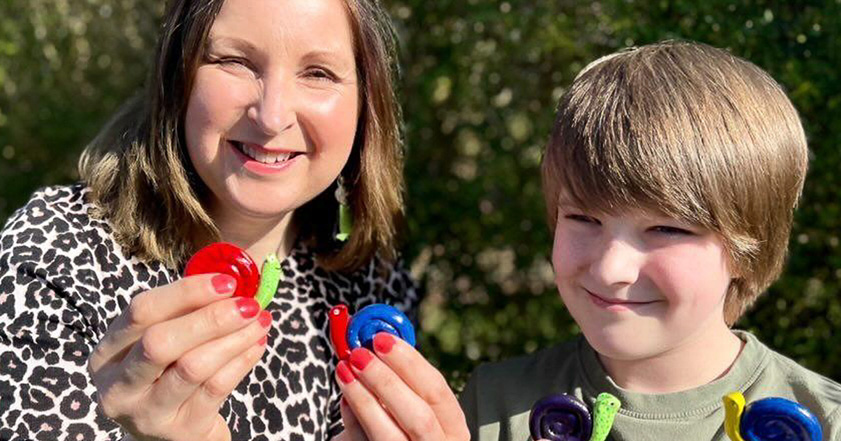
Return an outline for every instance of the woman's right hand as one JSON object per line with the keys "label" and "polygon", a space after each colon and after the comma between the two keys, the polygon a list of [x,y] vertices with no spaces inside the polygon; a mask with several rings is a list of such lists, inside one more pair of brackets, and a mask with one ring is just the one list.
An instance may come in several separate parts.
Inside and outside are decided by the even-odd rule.
{"label": "woman's right hand", "polygon": [[89,359],[88,369],[97,391],[100,410],[107,416],[115,420],[133,439],[229,441],[231,437],[230,430],[218,411],[232,391],[251,370],[264,353],[267,333],[271,323],[271,315],[266,311],[262,311],[254,298],[232,297],[236,287],[236,279],[224,274],[205,274],[185,278],[140,294],[133,298],[129,308],[113,322]]}

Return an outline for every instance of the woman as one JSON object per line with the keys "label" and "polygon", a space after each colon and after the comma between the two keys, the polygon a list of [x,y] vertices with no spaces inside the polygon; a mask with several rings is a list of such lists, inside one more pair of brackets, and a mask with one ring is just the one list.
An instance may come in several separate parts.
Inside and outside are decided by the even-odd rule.
{"label": "woman", "polygon": [[[167,9],[155,69],[145,94],[121,111],[84,153],[79,165],[83,184],[43,189],[10,218],[0,237],[0,438],[229,440],[234,439],[325,439],[341,431],[339,389],[333,378],[333,353],[326,338],[327,314],[332,304],[347,303],[353,310],[371,302],[390,303],[413,314],[417,299],[412,283],[396,257],[396,239],[402,220],[402,159],[398,131],[399,110],[392,91],[393,41],[387,18],[374,0],[173,0]],[[199,248],[214,241],[231,242],[246,250],[259,265],[271,252],[279,255],[284,276],[273,303],[261,314],[253,301],[232,297],[236,281],[218,273],[181,278],[185,261]],[[337,188],[352,212],[353,230],[345,242],[335,240],[339,208]]]}

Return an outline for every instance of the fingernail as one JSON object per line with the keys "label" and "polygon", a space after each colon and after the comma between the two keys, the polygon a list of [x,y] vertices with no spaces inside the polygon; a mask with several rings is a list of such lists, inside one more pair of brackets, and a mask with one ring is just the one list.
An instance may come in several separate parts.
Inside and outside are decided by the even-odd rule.
{"label": "fingernail", "polygon": [[246,298],[240,298],[236,301],[236,305],[242,317],[246,319],[250,319],[256,316],[260,311],[260,307],[258,302],[253,298],[250,297]]}
{"label": "fingernail", "polygon": [[362,348],[357,348],[351,351],[350,359],[350,363],[357,369],[361,371],[371,362],[374,356],[368,349]]}
{"label": "fingernail", "polygon": [[373,346],[376,352],[382,354],[386,354],[390,352],[393,346],[397,342],[393,335],[385,332],[379,332],[373,339]]}
{"label": "fingernail", "polygon": [[351,369],[350,369],[345,361],[340,361],[337,366],[337,375],[343,384],[350,384],[355,380],[355,376]]}
{"label": "fingernail", "polygon": [[271,325],[272,320],[271,313],[268,311],[264,310],[260,312],[260,316],[258,317],[258,321],[262,327],[267,328]]}
{"label": "fingernail", "polygon": [[268,337],[269,336],[265,335],[256,343],[260,346],[263,346],[267,344]]}
{"label": "fingernail", "polygon": [[236,287],[236,279],[230,275],[224,274],[218,274],[212,277],[211,282],[215,291],[219,294],[229,294],[235,291]]}

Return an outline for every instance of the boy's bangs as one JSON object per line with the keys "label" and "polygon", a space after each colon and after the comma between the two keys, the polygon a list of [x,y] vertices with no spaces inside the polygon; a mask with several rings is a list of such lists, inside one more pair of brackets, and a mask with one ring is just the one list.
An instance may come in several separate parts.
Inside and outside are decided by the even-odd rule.
{"label": "boy's bangs", "polygon": [[[704,164],[704,157],[697,152],[698,142],[692,135],[697,132],[688,121],[678,121],[689,117],[655,111],[644,111],[636,103],[640,100],[632,94],[619,94],[617,90],[627,90],[626,87],[599,87],[599,81],[581,91],[571,91],[562,111],[572,115],[563,115],[558,120],[571,122],[557,125],[547,157],[547,172],[558,175],[548,178],[559,186],[555,192],[558,197],[565,197],[577,205],[592,212],[613,214],[628,210],[644,210],[658,213],[713,230],[718,228],[711,211],[712,201],[705,199],[705,184],[710,182],[702,176],[702,170],[711,168]],[[614,109],[591,109],[592,104],[610,102]],[[663,108],[657,103],[647,103],[657,108]],[[648,96],[648,100],[657,100],[657,96]],[[675,126],[683,126],[683,130],[675,130]],[[616,95],[605,99],[605,94]],[[596,101],[590,97],[602,97]]]}

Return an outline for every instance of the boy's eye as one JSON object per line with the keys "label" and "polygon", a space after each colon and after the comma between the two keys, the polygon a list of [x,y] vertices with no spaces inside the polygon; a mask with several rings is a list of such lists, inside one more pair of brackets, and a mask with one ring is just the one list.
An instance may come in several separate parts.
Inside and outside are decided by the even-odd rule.
{"label": "boy's eye", "polygon": [[600,221],[592,217],[580,214],[568,214],[564,218],[578,222],[599,225]]}
{"label": "boy's eye", "polygon": [[649,229],[654,232],[661,233],[669,235],[694,235],[693,232],[682,228],[670,226],[656,226]]}

